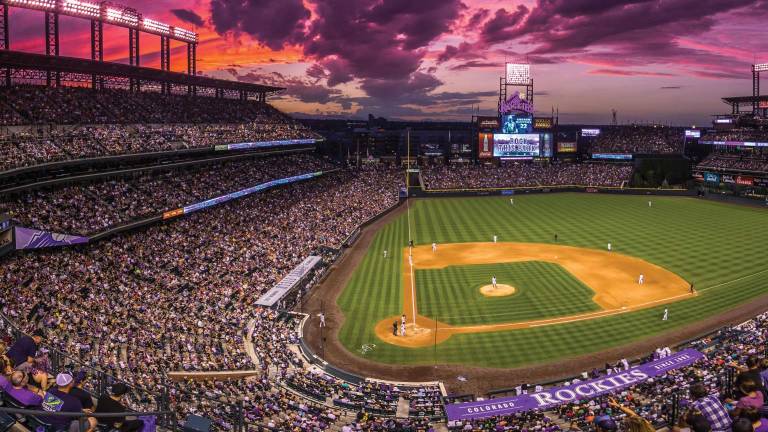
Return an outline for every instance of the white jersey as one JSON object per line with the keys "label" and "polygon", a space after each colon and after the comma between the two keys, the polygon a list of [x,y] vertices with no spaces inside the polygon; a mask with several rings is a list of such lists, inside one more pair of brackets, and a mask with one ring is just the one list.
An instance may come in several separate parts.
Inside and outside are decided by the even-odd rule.
{"label": "white jersey", "polygon": [[497,280],[496,277],[492,277],[491,281],[494,286],[497,284]]}
{"label": "white jersey", "polygon": [[493,242],[496,243],[497,243],[497,237],[495,234],[493,237]]}

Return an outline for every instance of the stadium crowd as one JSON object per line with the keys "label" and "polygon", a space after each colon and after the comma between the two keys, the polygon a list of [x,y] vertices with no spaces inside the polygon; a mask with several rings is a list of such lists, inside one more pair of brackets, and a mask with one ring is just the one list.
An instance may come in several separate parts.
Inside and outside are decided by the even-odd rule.
{"label": "stadium crowd", "polygon": [[498,166],[488,164],[482,165],[453,165],[449,166],[441,165],[432,166],[422,169],[422,179],[428,189],[492,188],[554,186],[559,185],[610,186],[616,187],[621,186],[623,181],[629,181],[633,170],[632,165],[599,163],[537,165],[512,163]]}
{"label": "stadium crowd", "polygon": [[711,131],[702,135],[700,139],[702,141],[716,141],[725,142],[729,141],[734,142],[768,142],[768,131],[765,131],[757,129],[732,129],[725,131]]}
{"label": "stadium crowd", "polygon": [[[254,338],[261,369],[277,368],[283,375],[295,361],[295,354],[289,354],[273,326],[280,326],[269,312],[254,306],[253,300],[277,282],[298,263],[321,246],[337,247],[359,224],[395,203],[401,177],[398,171],[382,167],[369,167],[359,170],[345,170],[244,198],[170,223],[123,235],[86,247],[19,254],[4,262],[0,279],[3,314],[30,332],[43,330],[47,343],[134,385],[159,392],[167,371],[210,371],[250,369],[257,365],[245,354],[243,339],[248,317],[261,316]],[[282,413],[294,413],[290,403],[304,403],[280,389],[268,387],[269,393],[248,394],[248,387],[265,384],[211,383],[206,392],[227,394],[226,400],[248,397],[246,412],[267,419]],[[222,425],[231,421],[226,407],[206,410],[206,404],[221,405],[220,398],[200,404],[176,391],[172,395],[181,408],[191,404],[213,416]],[[288,339],[293,328],[282,333]]]}
{"label": "stadium crowd", "polygon": [[145,217],[154,216],[167,211],[273,180],[313,172],[334,169],[335,165],[308,154],[298,154],[287,156],[270,156],[204,165],[196,165],[184,169],[156,171],[129,178],[102,179],[86,184],[75,184],[49,189],[41,189],[19,193],[14,196],[4,198],[0,206],[0,212],[5,212],[25,226],[69,234],[89,234],[111,226]]}
{"label": "stadium crowd", "polygon": [[740,152],[736,153],[730,152],[713,152],[697,164],[697,168],[704,169],[717,169],[737,171],[768,172],[768,155],[764,155],[760,152],[752,152],[748,153]]}
{"label": "stadium crowd", "polygon": [[684,129],[675,127],[630,125],[631,126],[610,126],[601,128],[600,134],[591,143],[589,148],[591,153],[621,153],[658,154],[683,153],[683,143]]}

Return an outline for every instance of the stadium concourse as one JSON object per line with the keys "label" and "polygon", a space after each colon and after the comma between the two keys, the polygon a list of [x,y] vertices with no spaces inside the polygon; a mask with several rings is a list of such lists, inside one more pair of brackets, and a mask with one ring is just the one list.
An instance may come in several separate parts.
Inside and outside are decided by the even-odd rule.
{"label": "stadium concourse", "polygon": [[[246,154],[231,160],[202,161],[186,167],[164,167],[122,175],[95,176],[85,182],[65,181],[3,193],[1,211],[27,227],[71,234],[91,235],[257,185],[308,173],[322,173],[311,178],[239,197],[183,217],[173,214],[154,223],[75,247],[17,252],[0,260],[1,335],[0,382],[5,406],[40,408],[49,395],[60,397],[75,385],[87,391],[73,406],[89,411],[88,402],[111,394],[131,410],[148,411],[165,405],[175,412],[176,427],[191,413],[211,418],[217,430],[393,430],[539,431],[584,430],[652,430],[680,420],[693,431],[764,431],[768,423],[762,416],[766,316],[762,316],[687,344],[705,354],[698,362],[613,393],[571,401],[551,408],[503,416],[445,421],[445,404],[453,401],[437,383],[411,384],[343,380],[309,364],[297,346],[303,299],[292,296],[271,309],[254,302],[310,255],[320,256],[324,264],[308,283],[309,288],[325,275],[347,238],[364,222],[394,207],[404,183],[403,169],[381,163],[352,168],[309,151]],[[26,86],[6,88],[0,116],[8,127],[2,138],[2,171],[54,162],[257,141],[315,138],[316,134],[266,104],[198,97]],[[427,167],[422,174],[429,189],[574,184],[617,187],[632,177],[632,165],[601,163],[564,163],[542,167],[528,164],[475,167]],[[621,132],[618,145],[649,153],[669,151],[656,129]],[[555,385],[619,373],[626,365],[618,361]],[[31,430],[51,419],[20,415],[19,423]],[[37,125],[76,123],[69,128],[52,128],[40,137]],[[519,393],[544,389],[535,383],[520,384]],[[668,355],[663,349],[648,356]],[[133,116],[140,108],[147,116]]]}

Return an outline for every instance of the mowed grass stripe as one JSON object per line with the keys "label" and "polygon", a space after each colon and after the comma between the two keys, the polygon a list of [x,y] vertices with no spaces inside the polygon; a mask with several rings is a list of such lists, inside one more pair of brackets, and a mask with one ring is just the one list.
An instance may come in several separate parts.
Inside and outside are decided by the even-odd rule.
{"label": "mowed grass stripe", "polygon": [[[765,210],[687,198],[652,197],[653,207],[647,207],[648,197],[587,194],[515,195],[515,206],[509,204],[509,197],[455,198],[421,200],[411,207],[416,240],[420,244],[458,242],[490,241],[494,233],[503,241],[552,243],[555,231],[561,244],[601,249],[610,241],[615,250],[662,266],[695,283],[700,290],[740,278],[768,268],[768,263],[763,259],[768,238],[768,214]],[[660,321],[664,306],[592,320],[512,331],[454,336],[436,348],[408,349],[384,344],[371,331],[376,322],[389,315],[399,314],[402,307],[401,251],[407,244],[407,221],[404,215],[378,232],[374,243],[339,300],[339,305],[347,318],[339,336],[348,349],[355,350],[365,343],[377,343],[377,348],[366,357],[382,362],[398,364],[446,363],[496,367],[512,367],[586,353],[626,343],[697,321],[746,302],[768,291],[766,273],[700,292],[698,297],[669,305],[670,321]],[[448,310],[435,309],[435,313],[444,317],[478,314],[476,308],[455,310],[463,291],[457,287],[436,299]],[[444,286],[457,283],[444,274],[438,282]],[[391,260],[384,262],[382,248],[389,248]],[[574,300],[571,295],[563,295],[560,301],[566,304]],[[547,313],[543,303],[535,306],[538,314]]]}

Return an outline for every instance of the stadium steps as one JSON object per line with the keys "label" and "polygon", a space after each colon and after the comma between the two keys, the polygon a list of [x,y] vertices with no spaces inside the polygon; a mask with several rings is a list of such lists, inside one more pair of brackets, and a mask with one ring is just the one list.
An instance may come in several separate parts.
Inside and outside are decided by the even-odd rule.
{"label": "stadium steps", "polygon": [[401,396],[400,396],[398,400],[398,406],[396,412],[396,418],[407,418],[409,415],[410,406],[410,402]]}

